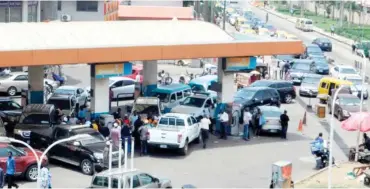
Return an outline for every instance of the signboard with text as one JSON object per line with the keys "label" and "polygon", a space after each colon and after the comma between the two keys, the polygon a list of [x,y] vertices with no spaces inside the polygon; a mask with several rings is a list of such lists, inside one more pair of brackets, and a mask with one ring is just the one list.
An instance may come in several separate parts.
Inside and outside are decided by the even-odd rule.
{"label": "signboard with text", "polygon": [[257,62],[257,58],[255,57],[233,57],[231,58],[226,58],[226,62],[225,71],[230,72],[248,72],[253,70],[256,69]]}
{"label": "signboard with text", "polygon": [[119,63],[101,64],[96,64],[95,67],[95,78],[101,79],[103,78],[107,78],[111,77],[128,75],[132,73],[132,63],[126,62],[128,63]]}

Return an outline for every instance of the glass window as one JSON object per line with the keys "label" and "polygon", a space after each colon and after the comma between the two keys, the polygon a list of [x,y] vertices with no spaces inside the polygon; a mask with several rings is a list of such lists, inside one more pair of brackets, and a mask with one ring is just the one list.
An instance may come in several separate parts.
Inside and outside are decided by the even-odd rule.
{"label": "glass window", "polygon": [[192,122],[190,117],[187,119],[188,125],[192,125]]}
{"label": "glass window", "polygon": [[185,126],[184,120],[182,119],[176,119],[176,126]]}
{"label": "glass window", "polygon": [[259,100],[263,99],[264,95],[263,96],[263,91],[258,91],[254,97],[255,98]]}
{"label": "glass window", "polygon": [[98,11],[98,1],[77,1],[76,3],[77,11],[96,12]]}
{"label": "glass window", "polygon": [[175,94],[172,94],[170,97],[170,102],[176,101],[176,97]]}
{"label": "glass window", "polygon": [[28,80],[28,77],[25,75],[21,75],[17,76],[14,80],[19,81],[23,81]]}
{"label": "glass window", "polygon": [[321,88],[326,88],[327,86],[328,85],[324,82],[321,83]]}
{"label": "glass window", "polygon": [[210,107],[212,103],[211,99],[208,99],[205,104],[206,109],[207,108]]}
{"label": "glass window", "polygon": [[17,110],[21,109],[21,107],[18,103],[11,101],[0,101],[0,109],[1,111],[10,110]]}
{"label": "glass window", "polygon": [[203,106],[205,99],[202,98],[188,97],[183,101],[183,105],[188,106],[197,107],[199,108]]}
{"label": "glass window", "polygon": [[154,182],[153,176],[152,178],[150,175],[146,174],[139,174],[139,178],[141,182],[142,185],[145,186],[143,185],[148,185]]}
{"label": "glass window", "polygon": [[356,70],[352,68],[342,68],[340,72],[340,73],[347,74],[357,74]]}
{"label": "glass window", "polygon": [[184,97],[187,97],[191,95],[191,90],[189,89],[187,90],[185,90],[184,93]]}
{"label": "glass window", "polygon": [[123,86],[134,85],[135,84],[134,81],[130,80],[124,80],[123,82]]}
{"label": "glass window", "polygon": [[256,93],[256,91],[252,90],[247,90],[249,89],[245,88],[243,89],[242,89],[238,91],[237,92],[235,96],[236,98],[249,99],[253,97]]}
{"label": "glass window", "polygon": [[197,123],[197,120],[193,117],[191,117],[192,121],[193,124]]}
{"label": "glass window", "polygon": [[183,92],[181,91],[179,92],[177,92],[176,95],[177,99],[179,100],[183,98]]}
{"label": "glass window", "polygon": [[111,87],[113,88],[120,87],[123,85],[123,81],[118,81],[114,83],[114,85],[113,83]]}
{"label": "glass window", "polygon": [[9,14],[10,22],[22,22],[22,7],[10,7],[9,10]]}
{"label": "glass window", "polygon": [[[48,114],[30,114],[32,115],[28,115],[25,117],[23,117],[25,115],[22,115],[21,117],[21,121],[19,121],[23,124],[49,124],[50,118]],[[23,118],[22,120],[22,116]]]}
{"label": "glass window", "polygon": [[176,119],[174,118],[169,118],[168,121],[168,125],[172,125],[175,126],[176,124]]}
{"label": "glass window", "polygon": [[[139,179],[137,175],[136,175],[134,176],[133,177],[133,188],[137,188],[141,186]],[[129,187],[131,182],[130,181],[130,177],[128,180],[128,185]]]}
{"label": "glass window", "polygon": [[103,187],[101,188],[105,187],[108,187],[108,179],[107,177],[97,176],[96,176],[93,181],[93,185],[96,186]]}
{"label": "glass window", "polygon": [[63,139],[68,137],[69,135],[69,134],[68,130],[62,129],[58,129],[56,132],[55,137],[58,139]]}
{"label": "glass window", "polygon": [[62,1],[58,0],[57,5],[57,10],[60,11],[62,10]]}
{"label": "glass window", "polygon": [[161,118],[159,122],[159,124],[164,125],[168,125],[168,123],[169,119],[167,118]]}

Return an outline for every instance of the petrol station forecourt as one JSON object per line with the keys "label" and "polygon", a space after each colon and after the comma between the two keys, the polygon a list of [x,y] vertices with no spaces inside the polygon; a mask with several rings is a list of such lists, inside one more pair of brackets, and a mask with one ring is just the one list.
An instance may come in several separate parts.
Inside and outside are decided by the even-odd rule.
{"label": "petrol station forecourt", "polygon": [[[0,58],[8,61],[2,61],[2,66],[22,66],[29,65],[29,74],[35,77],[30,76],[31,89],[37,90],[37,85],[40,79],[36,77],[43,65],[60,64],[70,64],[89,63],[93,68],[96,63],[109,64],[120,64],[127,62],[139,60],[143,61],[144,68],[150,71],[144,71],[144,85],[156,84],[157,65],[156,60],[175,59],[244,57],[262,55],[285,54],[301,54],[302,43],[298,41],[237,41],[219,28],[210,24],[198,21],[131,21],[121,26],[121,23],[113,22],[77,23],[37,23],[27,27],[15,24],[4,29],[0,26],[3,38],[7,32],[11,32],[10,27],[17,28],[21,31],[31,31],[27,36],[14,38],[1,39],[5,45],[1,47]],[[200,160],[204,162],[215,155],[221,157],[227,161],[234,161],[233,158],[224,158],[233,150],[239,151],[238,156],[249,154],[240,150],[235,142],[230,141],[229,147],[220,148],[217,152],[208,151],[202,152],[196,151],[189,156],[182,160],[177,157],[164,158],[158,156],[156,161],[160,161],[156,167],[150,158],[137,158],[136,165],[143,171],[151,170],[153,174],[171,179],[178,187],[182,184],[193,182],[199,183],[199,187],[209,186],[192,180],[195,175],[202,176],[188,170],[180,179],[167,169],[160,171],[155,171],[166,166],[168,161],[172,161],[174,167],[184,169],[185,165],[176,165],[185,162],[195,162],[200,161],[196,157],[205,157]],[[65,175],[63,167],[52,167],[53,181],[56,187],[67,187],[60,177]],[[82,175],[84,182],[73,181],[70,187],[86,187],[91,180]],[[96,85],[99,91],[104,90],[104,86],[101,86],[107,78],[101,78],[91,77],[91,86],[94,86],[93,82],[99,80]],[[211,173],[216,171],[217,167],[200,172],[211,177],[203,180],[212,180],[216,177]],[[233,174],[240,165],[231,163],[227,169],[229,174]],[[18,40],[26,43],[28,39],[32,39],[33,45],[20,44],[8,43],[13,40]],[[95,109],[96,114],[108,111],[103,107],[107,104],[99,104],[103,109]],[[247,185],[238,179],[237,184],[232,185],[241,187]],[[136,29],[129,31],[123,29],[128,27],[133,28],[134,23]],[[227,187],[227,179],[224,184],[216,183],[222,187]],[[98,96],[94,96],[99,99],[104,98],[108,100],[108,96]],[[260,151],[266,151],[273,148],[267,146]],[[247,157],[249,162],[253,161],[254,157]],[[262,187],[262,181],[258,181],[258,186]],[[267,180],[270,172],[264,174]],[[34,25],[39,25],[43,29],[38,29]],[[102,42],[94,41],[102,37]],[[224,102],[231,98],[223,97]],[[124,46],[121,41],[128,41]],[[94,110],[94,104],[93,99],[91,105]],[[217,180],[225,179],[224,175]],[[229,79],[221,82],[231,82]],[[264,170],[271,165],[265,165]],[[70,175],[80,175],[74,172]],[[129,33],[135,37],[128,37]],[[32,182],[26,186],[33,186]],[[229,92],[223,95],[230,96]],[[54,38],[59,35],[59,40]],[[151,28],[145,30],[139,28]],[[260,145],[256,143],[250,146]],[[259,169],[257,167],[247,169]],[[80,74],[76,72],[71,75]],[[193,28],[188,30],[183,28]],[[212,36],[208,34],[212,31]],[[32,37],[31,33],[36,33]],[[293,133],[295,128],[291,128]],[[239,161],[239,156],[235,162]],[[216,158],[213,162],[218,162]],[[212,185],[208,187],[218,187]],[[102,33],[106,34],[99,37]]]}

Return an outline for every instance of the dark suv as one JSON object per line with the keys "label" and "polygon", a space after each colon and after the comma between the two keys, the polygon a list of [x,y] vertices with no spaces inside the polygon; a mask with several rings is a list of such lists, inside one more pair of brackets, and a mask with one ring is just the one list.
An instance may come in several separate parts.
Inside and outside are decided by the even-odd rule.
{"label": "dark suv", "polygon": [[294,98],[295,100],[296,96],[295,88],[291,82],[285,81],[264,80],[259,80],[250,85],[250,87],[268,87],[276,89],[278,92],[279,93],[281,102],[287,103],[291,103]]}
{"label": "dark suv", "polygon": [[21,106],[12,99],[8,97],[4,97],[0,98],[0,134],[5,136],[6,132],[12,130],[11,127],[14,127],[22,113],[22,106]]}
{"label": "dark suv", "polygon": [[233,107],[234,108],[238,107],[243,110],[247,107],[252,108],[262,105],[274,105],[279,107],[280,105],[280,96],[276,89],[271,88],[267,87],[246,87],[248,88],[243,88],[237,91],[236,95],[234,96]]}

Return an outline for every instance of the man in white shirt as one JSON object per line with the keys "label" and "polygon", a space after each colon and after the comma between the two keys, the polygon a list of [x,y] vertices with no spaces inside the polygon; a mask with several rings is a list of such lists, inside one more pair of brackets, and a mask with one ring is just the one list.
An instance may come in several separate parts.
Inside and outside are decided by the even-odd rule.
{"label": "man in white shirt", "polygon": [[221,139],[225,139],[226,141],[227,137],[226,130],[228,122],[229,122],[229,116],[225,110],[223,110],[219,115],[219,119],[221,123],[220,132],[220,137]]}
{"label": "man in white shirt", "polygon": [[141,81],[141,77],[140,73],[141,75],[140,71],[136,76],[135,78],[135,82],[140,83]]}
{"label": "man in white shirt", "polygon": [[249,132],[249,124],[250,126],[252,116],[250,112],[249,113],[249,108],[246,108],[244,112],[243,120],[244,124],[244,126],[243,139],[248,141],[250,139]]}
{"label": "man in white shirt", "polygon": [[211,122],[207,116],[206,115],[204,116],[200,116],[200,122],[201,132],[203,144],[203,148],[205,149],[206,147],[206,143],[208,139],[209,135],[209,126],[211,123]]}

